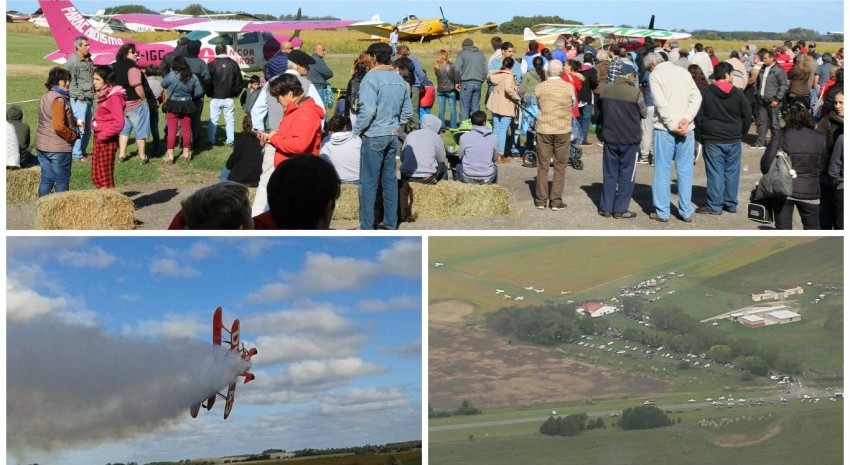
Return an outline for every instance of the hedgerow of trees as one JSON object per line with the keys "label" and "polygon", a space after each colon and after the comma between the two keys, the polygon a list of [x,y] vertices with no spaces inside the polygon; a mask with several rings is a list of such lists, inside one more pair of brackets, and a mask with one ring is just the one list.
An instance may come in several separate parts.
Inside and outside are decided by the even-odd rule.
{"label": "hedgerow of trees", "polygon": [[564,436],[575,436],[586,430],[600,429],[605,427],[604,420],[600,417],[594,420],[588,418],[587,414],[581,413],[579,414],[573,414],[561,417],[550,416],[541,426],[539,430],[540,434]]}
{"label": "hedgerow of trees", "polygon": [[429,403],[429,418],[441,418],[453,416],[468,415],[476,415],[482,413],[480,409],[473,407],[468,400],[463,400],[461,406],[453,411],[447,410],[435,410]]}
{"label": "hedgerow of trees", "polygon": [[649,405],[645,405],[629,408],[624,410],[617,425],[626,430],[645,429],[649,429],[672,425],[675,422],[667,416],[662,410],[657,407]]}

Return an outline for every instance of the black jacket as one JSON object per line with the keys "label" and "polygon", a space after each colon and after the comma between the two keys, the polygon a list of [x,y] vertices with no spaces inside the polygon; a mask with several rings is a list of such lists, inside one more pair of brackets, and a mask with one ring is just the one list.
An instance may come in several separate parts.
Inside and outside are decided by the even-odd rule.
{"label": "black jacket", "polygon": [[761,159],[760,167],[763,174],[767,173],[781,145],[791,160],[792,168],[796,173],[797,177],[793,180],[793,198],[804,200],[814,200],[820,198],[820,190],[819,175],[827,164],[828,156],[826,149],[826,140],[824,136],[811,128],[796,129],[788,127],[780,130],[778,135],[772,139]]}
{"label": "black jacket", "polygon": [[581,89],[578,95],[578,100],[588,104],[592,103],[593,95],[593,90],[598,86],[598,78],[596,69],[593,66],[588,69],[580,71],[580,73],[585,79]]}
{"label": "black jacket", "polygon": [[641,119],[646,117],[647,110],[643,96],[640,90],[633,82],[629,82],[625,76],[618,76],[613,83],[604,85],[600,93],[601,103],[601,116],[603,129],[602,140],[607,143],[628,145],[641,143]]}
{"label": "black jacket", "polygon": [[227,180],[237,182],[252,187],[257,187],[262,169],[263,151],[257,138],[249,135],[245,135],[236,140],[232,153],[226,162],[226,167],[231,170]]}
{"label": "black jacket", "polygon": [[214,60],[207,65],[209,71],[211,82],[211,87],[208,95],[214,99],[223,99],[234,98],[238,96],[242,89],[242,75],[238,64],[232,58],[223,56],[217,56]]}
{"label": "black jacket", "polygon": [[731,91],[727,93],[715,84],[711,84],[701,90],[702,102],[695,119],[695,123],[701,135],[701,142],[708,144],[723,144],[740,143],[746,133],[752,118],[751,108],[743,92],[732,85]]}

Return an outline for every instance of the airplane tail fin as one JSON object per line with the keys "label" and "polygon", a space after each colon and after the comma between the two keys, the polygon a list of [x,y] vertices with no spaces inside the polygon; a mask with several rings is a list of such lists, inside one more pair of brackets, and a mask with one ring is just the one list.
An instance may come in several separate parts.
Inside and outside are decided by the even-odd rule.
{"label": "airplane tail fin", "polygon": [[530,28],[526,27],[523,31],[523,40],[526,41],[536,40],[537,36]]}
{"label": "airplane tail fin", "polygon": [[74,39],[80,36],[86,37],[90,45],[90,50],[94,52],[106,48],[105,46],[120,46],[125,44],[124,40],[103,33],[92,26],[70,1],[62,0],[39,0],[39,4],[49,25],[60,51],[64,53],[74,53]]}

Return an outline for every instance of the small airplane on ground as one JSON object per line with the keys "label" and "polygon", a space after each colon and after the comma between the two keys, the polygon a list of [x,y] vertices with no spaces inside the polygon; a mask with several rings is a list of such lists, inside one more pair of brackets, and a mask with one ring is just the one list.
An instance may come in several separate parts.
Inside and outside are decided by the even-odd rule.
{"label": "small airplane on ground", "polygon": [[526,290],[532,290],[533,288],[533,286],[529,286],[524,288]]}
{"label": "small airplane on ground", "polygon": [[545,289],[534,289],[535,294],[536,293],[540,293],[544,292]]}
{"label": "small airplane on ground", "polygon": [[610,25],[540,24],[524,29],[523,39],[527,41],[535,40],[539,43],[552,44],[560,37],[578,34],[580,36],[591,36],[601,38],[611,38],[622,47],[629,51],[636,50],[642,46],[646,38],[650,37],[662,45],[669,40],[680,40],[690,38],[692,34],[654,29],[654,14],[648,28],[614,27]]}
{"label": "small airplane on ground", "polygon": [[[230,330],[225,327],[222,322],[222,308],[219,307],[215,310],[213,318],[212,337],[213,345],[221,346],[226,344],[229,348],[228,356],[237,356],[247,363],[245,370],[239,376],[245,377],[244,384],[256,379],[254,375],[248,371],[251,367],[251,357],[257,354],[257,348],[246,349],[243,344],[239,339],[239,319],[235,319]],[[200,401],[190,406],[190,413],[193,418],[196,418],[202,406],[208,410],[211,410],[217,397],[225,399],[224,419],[227,419],[232,409],[235,398],[236,383],[234,382],[228,386],[227,395],[217,392],[211,393],[204,403],[204,401]],[[229,340],[222,337],[222,330],[230,336]]]}
{"label": "small airplane on ground", "polygon": [[350,29],[369,34],[376,40],[387,39],[397,26],[398,41],[417,42],[430,42],[431,40],[458,34],[463,34],[480,30],[492,30],[499,26],[495,23],[488,23],[484,25],[468,28],[452,26],[443,13],[442,7],[440,6],[441,18],[420,19],[411,13],[394,25],[382,21],[377,13],[368,21],[359,22],[351,25]]}
{"label": "small airplane on ground", "polygon": [[437,267],[444,266],[444,263],[440,262],[435,262],[434,266]]}
{"label": "small airplane on ground", "polygon": [[6,22],[13,22],[13,23],[30,21],[33,17],[40,14],[40,10],[32,14],[28,14],[22,13],[14,10],[10,10],[6,12]]}
{"label": "small airplane on ground", "polygon": [[505,292],[504,290],[500,289],[497,288],[496,290],[495,288],[496,294],[500,294]]}
{"label": "small airplane on ground", "polygon": [[[293,44],[298,45],[297,33],[304,29],[333,29],[349,26],[354,21],[261,21],[213,20],[202,18],[181,16],[174,23],[176,28],[193,31],[185,36],[202,42],[199,58],[209,63],[215,58],[215,45],[222,43],[227,45],[227,54],[236,61],[243,72],[259,71],[263,69],[266,61],[263,52],[263,46],[273,38],[279,42],[290,40],[290,36],[272,33],[281,30],[294,30]],[[176,48],[176,41],[152,43],[142,43],[108,35],[95,26],[67,0],[38,0],[59,49],[43,58],[62,65],[74,52],[73,40],[80,35],[89,39],[91,57],[95,65],[110,64],[115,61],[115,54],[121,46],[127,43],[135,43],[139,53],[137,64],[141,67],[152,65],[159,66],[164,56]]]}

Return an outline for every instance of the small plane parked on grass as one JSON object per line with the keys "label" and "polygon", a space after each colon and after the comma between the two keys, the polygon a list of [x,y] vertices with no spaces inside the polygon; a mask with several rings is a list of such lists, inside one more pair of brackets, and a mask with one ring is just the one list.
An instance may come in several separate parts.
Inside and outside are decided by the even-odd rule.
{"label": "small plane parked on grass", "polygon": [[411,13],[394,25],[382,21],[377,13],[368,21],[359,22],[351,25],[350,29],[370,34],[374,40],[388,39],[394,28],[398,28],[398,40],[410,42],[429,42],[434,39],[440,39],[444,37],[472,32],[480,30],[491,30],[496,28],[499,24],[493,23],[468,28],[452,26],[443,13],[442,7],[440,6],[441,18],[420,19]]}
{"label": "small plane parked on grass", "polygon": [[[263,52],[264,45],[273,38],[280,42],[293,39],[293,45],[299,45],[298,33],[304,29],[333,29],[349,26],[354,21],[263,21],[211,20],[205,18],[179,17],[188,22],[178,27],[191,32],[186,37],[202,43],[199,58],[209,63],[215,58],[215,46],[221,43],[227,45],[227,54],[236,61],[243,72],[259,71],[263,69],[266,61]],[[74,52],[73,40],[79,36],[87,37],[90,45],[90,54],[95,65],[110,64],[115,61],[115,54],[121,46],[127,43],[135,43],[139,53],[137,64],[141,67],[152,65],[159,66],[164,56],[176,47],[176,41],[145,43],[111,36],[96,27],[67,0],[38,0],[59,49],[44,58],[62,65]],[[272,33],[280,30],[295,30],[293,37]]]}
{"label": "small plane parked on grass", "polygon": [[[215,310],[213,318],[212,337],[213,345],[230,347],[227,356],[239,356],[247,365],[244,371],[238,375],[245,378],[244,383],[247,383],[256,378],[250,371],[251,366],[251,357],[257,354],[257,348],[246,349],[243,344],[239,339],[239,319],[235,319],[230,330],[225,327],[222,322],[222,308],[220,306]],[[229,384],[226,395],[216,391],[211,393],[205,401],[200,401],[190,406],[190,413],[193,418],[196,418],[202,406],[208,410],[211,410],[217,397],[225,399],[224,419],[227,419],[232,409],[235,398],[236,382]],[[222,330],[229,335],[229,340],[222,337]]]}
{"label": "small plane parked on grass", "polygon": [[603,39],[608,38],[612,39],[622,47],[629,51],[635,50],[641,47],[648,36],[658,43],[662,44],[669,40],[680,40],[690,38],[691,34],[680,32],[654,29],[654,14],[648,28],[614,27],[610,25],[541,24],[524,29],[523,39],[527,41],[533,40],[543,44],[552,44],[561,36],[579,35],[583,37],[591,36]]}

